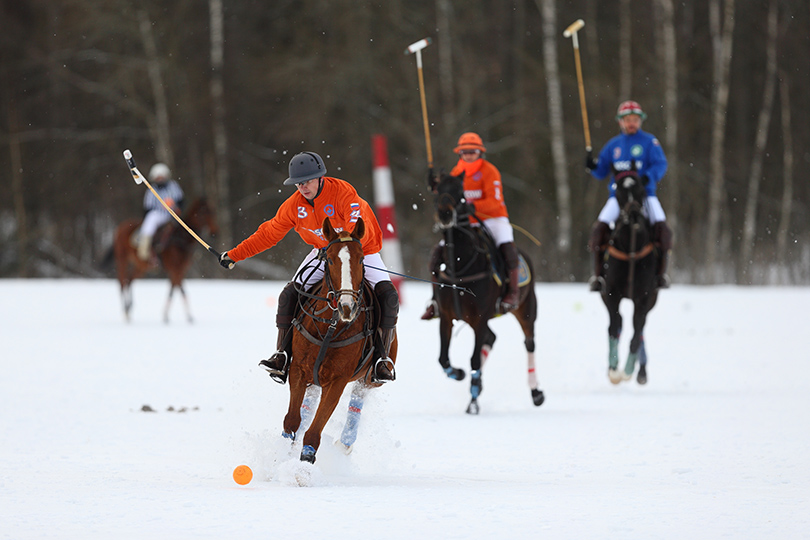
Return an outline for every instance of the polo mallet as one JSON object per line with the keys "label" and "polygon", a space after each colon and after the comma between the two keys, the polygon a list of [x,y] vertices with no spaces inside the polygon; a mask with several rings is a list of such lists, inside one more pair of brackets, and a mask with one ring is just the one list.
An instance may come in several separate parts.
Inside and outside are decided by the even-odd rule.
{"label": "polo mallet", "polygon": [[586,151],[591,155],[592,149],[590,137],[583,81],[579,49],[578,37],[577,32],[585,25],[584,20],[580,19],[570,25],[563,33],[564,37],[571,37],[575,56],[575,63],[577,76],[582,116],[585,137]]}
{"label": "polo mallet", "polygon": [[[182,220],[161,197],[141,173],[137,167],[131,152],[127,149],[122,153],[131,171],[132,176],[136,184],[145,183],[147,187],[174,219],[181,225],[205,248],[219,259],[221,254],[211,247],[204,241],[190,228]],[[232,268],[234,264],[230,264],[229,267]]]}
{"label": "polo mallet", "polygon": [[433,166],[433,159],[431,145],[424,84],[422,65],[421,50],[428,46],[433,41],[428,37],[409,45],[403,54],[416,54],[417,68],[423,118],[423,123],[426,142],[428,166],[432,174]]}

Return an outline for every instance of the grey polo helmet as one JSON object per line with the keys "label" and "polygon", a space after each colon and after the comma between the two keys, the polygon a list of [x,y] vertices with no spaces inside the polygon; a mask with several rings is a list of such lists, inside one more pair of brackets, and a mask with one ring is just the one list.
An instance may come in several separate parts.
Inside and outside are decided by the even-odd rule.
{"label": "grey polo helmet", "polygon": [[302,152],[294,156],[289,163],[289,177],[282,183],[285,185],[290,185],[299,184],[317,178],[325,176],[327,172],[323,160],[317,153],[311,152]]}

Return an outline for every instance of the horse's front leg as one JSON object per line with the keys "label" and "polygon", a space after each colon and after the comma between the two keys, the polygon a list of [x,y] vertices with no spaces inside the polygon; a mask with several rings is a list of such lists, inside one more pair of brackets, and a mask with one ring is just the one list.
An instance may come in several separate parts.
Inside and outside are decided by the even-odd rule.
{"label": "horse's front leg", "polygon": [[[639,357],[643,343],[643,332],[646,322],[648,310],[648,299],[642,295],[638,295],[642,297],[634,302],[633,324],[634,328],[634,334],[631,340],[628,357],[624,370],[623,380],[630,380],[635,370],[635,365]],[[646,372],[644,378],[646,380]]]}
{"label": "horse's front leg", "polygon": [[340,445],[345,453],[348,454],[352,452],[352,446],[356,440],[360,420],[365,397],[369,388],[360,381],[356,381],[353,387],[348,408],[347,419],[339,440],[335,443]]}
{"label": "horse's front leg", "polygon": [[453,319],[443,313],[440,315],[440,353],[439,362],[444,371],[449,378],[459,381],[463,380],[465,376],[464,370],[452,367],[449,358],[449,350],[453,324]]}
{"label": "horse's front leg", "polygon": [[339,401],[345,387],[346,383],[338,381],[326,385],[322,390],[321,400],[310,426],[305,433],[303,439],[303,445],[300,457],[300,461],[306,461],[314,464],[317,451],[320,445],[322,432],[327,422],[333,413]]}
{"label": "horse's front leg", "polygon": [[481,324],[475,329],[475,342],[471,359],[471,383],[470,388],[471,400],[466,411],[469,414],[479,414],[480,410],[477,400],[481,393],[483,388],[482,381],[482,374],[481,370],[483,365],[495,340],[495,335],[488,326],[486,319],[482,318]]}
{"label": "horse's front leg", "polygon": [[608,373],[610,381],[614,384],[618,384],[622,379],[622,375],[619,371],[618,367],[619,359],[618,352],[619,338],[621,333],[623,320],[619,310],[619,305],[621,298],[618,292],[614,292],[603,295],[603,299],[609,314],[610,321],[608,330],[609,336],[609,368]]}
{"label": "horse's front leg", "polygon": [[170,284],[170,287],[166,303],[164,309],[164,315],[163,319],[165,324],[169,324],[169,313],[172,299],[175,287],[175,284]]}
{"label": "horse's front leg", "polygon": [[301,424],[301,409],[306,391],[306,386],[302,378],[295,373],[290,373],[289,383],[290,387],[290,396],[288,410],[283,422],[283,429],[282,436],[294,441],[298,430]]}

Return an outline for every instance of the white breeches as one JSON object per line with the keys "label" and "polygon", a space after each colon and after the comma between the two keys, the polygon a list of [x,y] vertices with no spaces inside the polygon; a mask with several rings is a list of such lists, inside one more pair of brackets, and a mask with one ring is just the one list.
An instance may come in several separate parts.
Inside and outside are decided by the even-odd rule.
{"label": "white breeches", "polygon": [[140,228],[140,235],[145,236],[152,237],[160,226],[168,222],[171,218],[170,214],[162,209],[157,210],[152,210],[148,212],[144,218]]}
{"label": "white breeches", "polygon": [[[313,249],[304,259],[295,275],[295,279],[297,283],[304,283],[307,289],[322,278],[324,274],[324,265],[313,262],[317,257],[320,249]],[[364,275],[372,287],[382,281],[390,281],[390,277],[387,271],[377,269],[385,269],[386,267],[379,253],[364,255]],[[306,267],[310,267],[303,271],[303,275],[299,276],[300,271]]]}
{"label": "white breeches", "polygon": [[498,217],[494,218],[490,218],[483,221],[484,224],[490,232],[497,246],[507,243],[514,242],[513,230],[508,217]]}
{"label": "white breeches", "polygon": [[[645,214],[651,224],[666,221],[666,216],[660,202],[656,196],[647,196],[643,208]],[[598,221],[609,224],[614,222],[619,218],[620,212],[620,208],[618,202],[615,197],[609,197],[598,217]]]}

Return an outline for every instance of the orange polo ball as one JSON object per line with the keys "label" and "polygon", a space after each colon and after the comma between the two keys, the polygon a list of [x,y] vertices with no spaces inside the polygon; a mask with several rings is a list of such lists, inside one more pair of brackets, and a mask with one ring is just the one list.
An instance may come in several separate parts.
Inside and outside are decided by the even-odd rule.
{"label": "orange polo ball", "polygon": [[252,470],[246,465],[240,465],[235,468],[233,472],[233,478],[236,483],[242,485],[246,485],[252,480],[253,474]]}

